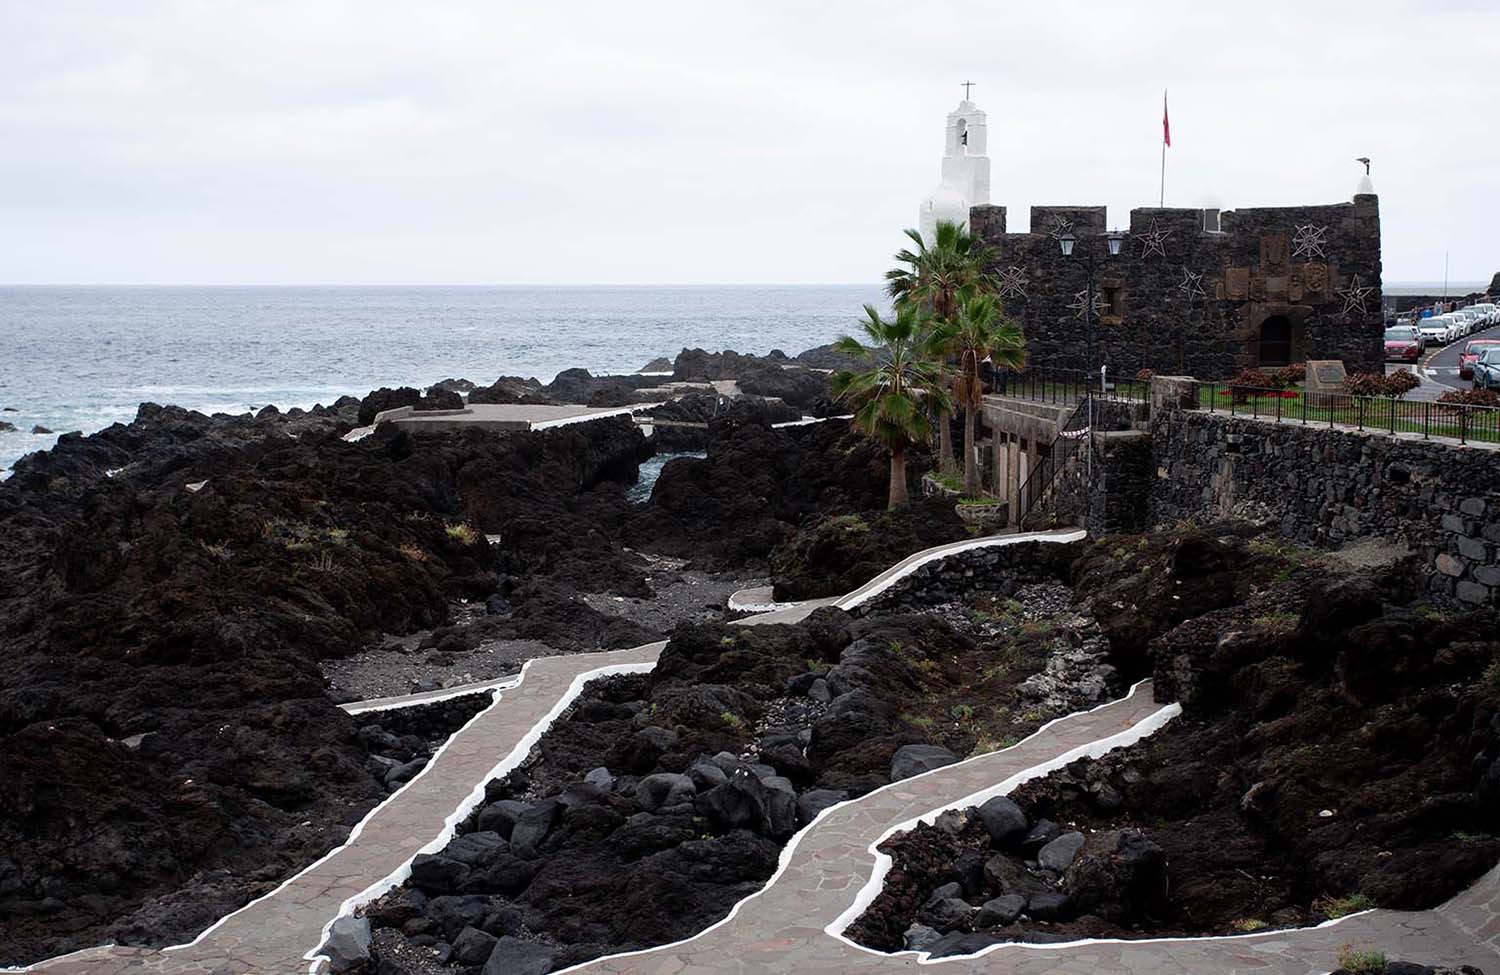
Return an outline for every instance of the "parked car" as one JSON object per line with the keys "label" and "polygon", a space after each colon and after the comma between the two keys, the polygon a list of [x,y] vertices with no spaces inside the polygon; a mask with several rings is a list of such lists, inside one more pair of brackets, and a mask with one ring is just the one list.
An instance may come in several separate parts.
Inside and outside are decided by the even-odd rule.
{"label": "parked car", "polygon": [[1500,323],[1500,307],[1492,303],[1479,303],[1470,307],[1474,310],[1480,312],[1482,316],[1483,326],[1486,327]]}
{"label": "parked car", "polygon": [[1471,379],[1473,375],[1473,367],[1482,350],[1488,347],[1500,347],[1500,339],[1485,339],[1481,338],[1468,341],[1459,357],[1459,375],[1461,379]]}
{"label": "parked car", "polygon": [[1472,308],[1466,308],[1454,313],[1456,320],[1460,323],[1463,335],[1469,335],[1483,327],[1485,317],[1482,312]]}
{"label": "parked car", "polygon": [[1472,384],[1474,389],[1491,389],[1500,388],[1500,345],[1484,347],[1472,365]]}
{"label": "parked car", "polygon": [[1431,345],[1443,345],[1452,340],[1453,326],[1450,321],[1442,317],[1434,317],[1423,320],[1419,330],[1422,337]]}
{"label": "parked car", "polygon": [[1416,364],[1422,354],[1424,343],[1418,329],[1410,326],[1397,326],[1384,330],[1384,356],[1386,361],[1396,361]]}

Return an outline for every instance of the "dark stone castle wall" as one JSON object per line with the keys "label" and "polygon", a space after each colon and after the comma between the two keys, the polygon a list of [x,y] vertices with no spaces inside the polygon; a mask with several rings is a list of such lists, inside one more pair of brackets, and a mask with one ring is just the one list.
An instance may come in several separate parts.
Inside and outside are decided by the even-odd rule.
{"label": "dark stone castle wall", "polygon": [[[1245,367],[1266,364],[1284,350],[1289,360],[1341,358],[1352,372],[1382,368],[1381,260],[1378,197],[1366,194],[1347,204],[1224,211],[1219,232],[1205,231],[1203,210],[1140,208],[1131,211],[1129,234],[1118,257],[1109,258],[1103,238],[1108,218],[1104,207],[1032,207],[1030,233],[1008,233],[1005,207],[983,206],[971,210],[971,229],[997,252],[993,266],[1008,312],[1022,323],[1034,362],[1081,369],[1088,359],[1084,313],[1089,248],[1095,253],[1095,362],[1107,364],[1115,376],[1132,376],[1141,368],[1208,379],[1224,378]],[[1072,258],[1063,258],[1057,239],[1065,230],[1078,238]],[[1264,342],[1283,328],[1286,345]]]}

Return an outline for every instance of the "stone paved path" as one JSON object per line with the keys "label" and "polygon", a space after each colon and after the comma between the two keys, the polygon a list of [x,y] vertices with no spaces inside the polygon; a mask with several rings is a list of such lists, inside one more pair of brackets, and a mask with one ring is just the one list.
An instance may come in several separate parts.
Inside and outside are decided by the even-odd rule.
{"label": "stone paved path", "polygon": [[[418,777],[376,809],[350,841],[276,890],[218,923],[189,945],[164,951],[115,947],[94,948],[23,969],[53,975],[285,975],[309,971],[311,956],[332,919],[402,879],[414,854],[444,845],[454,824],[479,800],[484,782],[516,764],[587,680],[604,672],[650,669],[664,642],[627,650],[536,659],[528,663],[518,684],[500,689],[496,702],[458,732]],[[1132,739],[1171,715],[1151,702],[1148,683],[1120,702],[1059,720],[1013,748],[910,779],[830,810],[783,852],[783,869],[766,889],[739,905],[729,918],[685,943],[594,961],[573,970],[603,973],[896,972],[914,968],[915,955],[876,955],[833,936],[855,914],[852,906],[877,866],[869,847],[892,827],[1006,782],[1024,771],[1043,768]],[[1500,874],[1498,870],[1438,911],[1411,913],[1372,912],[1323,929],[1238,938],[1163,942],[1089,943],[1067,948],[1004,947],[979,957],[941,961],[944,971],[1011,973],[1262,972],[1300,975],[1330,970],[1337,947],[1348,942],[1385,949],[1391,957],[1479,966],[1500,975]],[[1011,544],[1037,535],[962,542],[917,554],[835,602],[847,608],[872,597],[923,563],[981,545]],[[817,600],[742,621],[748,625],[795,621],[833,600]],[[1069,541],[1082,533],[1042,533],[1050,541]],[[395,699],[349,706],[354,709],[402,703]]]}

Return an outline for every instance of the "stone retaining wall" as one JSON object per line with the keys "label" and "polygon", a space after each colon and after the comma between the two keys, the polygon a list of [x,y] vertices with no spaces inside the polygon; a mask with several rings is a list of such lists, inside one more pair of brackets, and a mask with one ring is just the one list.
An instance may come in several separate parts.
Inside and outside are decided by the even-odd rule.
{"label": "stone retaining wall", "polygon": [[1155,477],[1148,501],[1151,524],[1167,524],[1180,520],[1236,519],[1264,525],[1299,543],[1333,547],[1365,536],[1405,542],[1426,564],[1432,594],[1473,604],[1491,602],[1500,583],[1500,452],[1477,447],[1393,438],[1385,435],[1296,424],[1279,424],[1195,411],[1158,410],[1152,420],[1152,459]]}
{"label": "stone retaining wall", "polygon": [[1078,543],[1065,544],[1029,541],[1010,545],[999,545],[972,549],[929,562],[897,582],[877,597],[850,610],[856,615],[903,609],[923,609],[962,599],[976,591],[1006,591],[1020,585],[1049,580],[1065,580],[1068,567],[1078,552]]}

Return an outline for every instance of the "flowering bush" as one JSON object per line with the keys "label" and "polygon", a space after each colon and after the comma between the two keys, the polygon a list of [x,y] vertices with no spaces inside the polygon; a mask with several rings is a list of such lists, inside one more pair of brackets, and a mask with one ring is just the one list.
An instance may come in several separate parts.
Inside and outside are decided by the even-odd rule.
{"label": "flowering bush", "polygon": [[1143,382],[1149,382],[1155,375],[1154,370],[1147,368],[1141,368],[1135,376],[1136,381]]}
{"label": "flowering bush", "polygon": [[1399,398],[1414,389],[1418,388],[1421,384],[1420,379],[1412,372],[1405,370],[1399,370],[1384,377],[1384,386],[1383,395]]}
{"label": "flowering bush", "polygon": [[1442,404],[1493,407],[1500,407],[1500,391],[1489,389],[1472,389],[1470,390],[1451,390],[1441,395],[1437,401]]}
{"label": "flowering bush", "polygon": [[1272,378],[1262,370],[1247,367],[1229,381],[1228,386],[1234,402],[1245,402],[1253,395],[1258,395],[1260,391],[1272,389]]}
{"label": "flowering bush", "polygon": [[1306,363],[1294,363],[1277,369],[1272,375],[1272,382],[1279,388],[1288,388],[1304,383],[1306,375]]}
{"label": "flowering bush", "polygon": [[1346,392],[1352,395],[1370,397],[1384,395],[1386,377],[1380,374],[1371,372],[1349,373],[1343,381],[1343,386]]}

